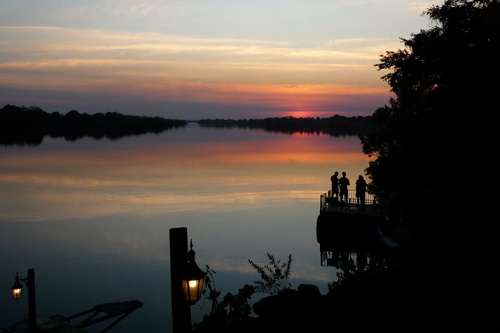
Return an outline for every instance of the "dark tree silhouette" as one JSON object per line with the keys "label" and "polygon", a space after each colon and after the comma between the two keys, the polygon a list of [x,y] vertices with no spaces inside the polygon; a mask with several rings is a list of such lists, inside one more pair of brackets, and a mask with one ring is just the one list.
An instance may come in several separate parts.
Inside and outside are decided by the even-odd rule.
{"label": "dark tree silhouette", "polygon": [[63,137],[70,142],[87,136],[99,139],[104,137],[114,140],[125,136],[149,133],[157,133],[188,124],[183,120],[174,120],[157,117],[133,116],[120,114],[115,112],[99,113],[91,115],[72,110],[65,115],[54,112],[49,114],[38,107],[34,106],[28,108],[11,105],[5,105],[0,111],[0,145],[37,145],[41,143],[46,135],[53,137]]}
{"label": "dark tree silhouette", "polygon": [[333,136],[348,136],[361,135],[371,131],[373,128],[373,123],[371,115],[366,117],[358,116],[348,117],[336,115],[327,118],[311,117],[301,118],[290,117],[279,117],[259,119],[242,119],[238,120],[226,119],[203,119],[198,121],[198,124],[204,126],[231,127],[235,126],[240,128],[251,129],[262,129],[266,131],[290,134],[297,133],[302,133],[315,134],[324,133]]}
{"label": "dark tree silhouette", "polygon": [[446,253],[447,267],[453,269],[471,260],[481,269],[486,268],[497,249],[499,230],[496,215],[496,193],[499,183],[497,157],[499,153],[499,124],[495,117],[500,110],[498,94],[500,90],[500,2],[496,0],[446,0],[443,5],[430,7],[423,15],[429,16],[434,24],[431,28],[412,35],[410,39],[403,39],[404,49],[387,52],[376,66],[381,70],[390,70],[381,78],[389,84],[396,96],[389,104],[376,110],[373,115],[377,130],[362,138],[364,153],[376,156],[366,171],[371,180],[371,187],[379,196],[388,198],[394,191],[405,198],[404,223],[412,237],[409,241],[418,248],[419,255],[426,252],[430,256]]}

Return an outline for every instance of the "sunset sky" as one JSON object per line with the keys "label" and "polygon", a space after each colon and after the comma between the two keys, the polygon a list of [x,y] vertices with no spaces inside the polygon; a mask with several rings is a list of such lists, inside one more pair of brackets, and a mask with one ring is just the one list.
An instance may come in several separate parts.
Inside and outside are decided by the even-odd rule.
{"label": "sunset sky", "polygon": [[60,1],[0,0],[0,107],[6,104],[38,106],[47,111],[67,112],[72,109],[89,113],[115,111],[120,113],[182,119],[223,118],[240,119],[289,116],[370,115],[376,108],[387,103],[391,95],[387,84],[380,79],[383,74],[373,66],[385,51],[403,47],[398,37],[409,38],[410,34],[429,27],[430,21],[420,13],[436,2],[405,0],[261,0],[110,0],[106,1],[84,0]]}

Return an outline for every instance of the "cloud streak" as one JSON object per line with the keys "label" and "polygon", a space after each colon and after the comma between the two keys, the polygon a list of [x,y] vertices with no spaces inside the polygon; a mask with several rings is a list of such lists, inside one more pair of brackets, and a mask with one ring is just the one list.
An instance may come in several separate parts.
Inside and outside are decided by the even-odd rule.
{"label": "cloud streak", "polygon": [[[218,38],[205,38],[169,35],[154,32],[136,33],[127,33],[88,29],[28,26],[2,26],[0,32],[10,37],[0,39],[0,74],[0,86],[22,89],[36,89],[50,91],[75,91],[121,93],[134,95],[144,100],[148,98],[167,101],[191,101],[234,105],[239,104],[308,110],[323,109],[345,95],[373,95],[388,94],[388,89],[380,84],[373,66],[378,56],[372,49],[359,44],[366,43],[366,39],[335,41],[323,47],[302,47],[289,42]],[[352,49],[353,42],[359,45]]]}
{"label": "cloud streak", "polygon": [[[345,49],[308,48],[300,47],[289,42],[219,38],[200,38],[185,36],[176,36],[150,32],[142,33],[118,33],[109,31],[66,28],[27,26],[23,27],[7,26],[0,26],[0,32],[10,36],[0,40],[0,45],[4,46],[2,53],[11,53],[24,51],[31,52],[30,56],[69,56],[73,53],[85,54],[95,57],[113,57],[118,58],[125,52],[129,52],[129,56],[137,58],[144,57],[151,59],[179,54],[186,55],[196,55],[206,60],[216,55],[216,60],[235,57],[256,57],[282,60],[283,58],[315,61],[321,59],[328,63],[340,63],[358,61],[374,61],[374,53],[368,49],[349,50]],[[338,45],[345,44],[349,40],[335,40],[330,45]],[[381,39],[363,39],[373,42]]]}

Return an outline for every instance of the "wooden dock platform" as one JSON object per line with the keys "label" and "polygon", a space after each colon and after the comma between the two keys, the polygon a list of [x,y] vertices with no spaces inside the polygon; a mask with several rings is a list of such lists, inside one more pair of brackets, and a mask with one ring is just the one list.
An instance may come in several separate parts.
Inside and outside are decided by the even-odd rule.
{"label": "wooden dock platform", "polygon": [[330,212],[346,214],[351,214],[373,216],[381,216],[382,213],[380,204],[373,195],[367,192],[365,194],[364,204],[360,202],[356,196],[356,191],[350,190],[348,193],[347,201],[342,201],[337,197],[332,196],[332,190],[325,193],[320,196],[320,213],[326,212]]}

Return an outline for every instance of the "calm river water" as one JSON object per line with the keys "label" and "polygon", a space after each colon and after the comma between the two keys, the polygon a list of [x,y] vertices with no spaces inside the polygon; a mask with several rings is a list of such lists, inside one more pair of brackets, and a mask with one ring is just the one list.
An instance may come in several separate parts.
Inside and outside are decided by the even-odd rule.
{"label": "calm river water", "polygon": [[[248,258],[260,264],[267,264],[266,252],[284,261],[292,254],[292,288],[304,283],[315,283],[323,293],[327,293],[327,284],[336,278],[335,268],[320,266],[320,255],[315,230],[319,207],[319,196],[330,188],[330,175],[335,171],[346,171],[352,185],[367,166],[368,157],[362,154],[359,138],[304,134],[287,135],[255,130],[204,128],[192,123],[186,127],[158,134],[128,137],[113,141],[87,138],[71,142],[60,139],[45,138],[41,145],[34,147],[0,146],[0,291],[0,326],[9,326],[21,319],[27,312],[27,293],[18,302],[12,298],[10,290],[17,270],[22,278],[30,267],[36,270],[37,316],[70,315],[92,308],[96,304],[136,299],[145,303],[110,332],[171,332],[169,245],[169,228],[188,227],[188,237],[193,239],[197,262],[202,269],[208,264],[216,273],[216,283],[223,295],[227,292],[237,293],[238,288],[257,280],[258,276],[249,263]],[[211,307],[199,302],[192,308],[193,322],[198,322]]]}

